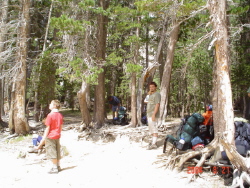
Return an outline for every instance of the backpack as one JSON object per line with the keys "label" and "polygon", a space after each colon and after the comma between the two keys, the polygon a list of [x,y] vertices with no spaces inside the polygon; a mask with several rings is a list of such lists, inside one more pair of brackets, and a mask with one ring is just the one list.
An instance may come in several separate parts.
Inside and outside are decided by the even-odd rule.
{"label": "backpack", "polygon": [[128,121],[128,116],[126,107],[120,106],[118,112],[118,118],[113,120],[113,124],[116,125],[121,125],[123,126],[129,124]]}
{"label": "backpack", "polygon": [[235,128],[235,142],[236,148],[239,154],[245,157],[248,150],[250,150],[250,124],[246,122],[240,121],[236,121],[234,122]]}
{"label": "backpack", "polygon": [[185,142],[182,149],[180,150],[186,150],[191,148],[191,140],[196,136],[199,134],[199,125],[204,121],[204,117],[199,113],[193,113],[193,114],[185,119],[185,122],[183,119],[182,122],[183,122],[180,127],[178,131],[177,132],[177,138],[178,140],[183,139]]}

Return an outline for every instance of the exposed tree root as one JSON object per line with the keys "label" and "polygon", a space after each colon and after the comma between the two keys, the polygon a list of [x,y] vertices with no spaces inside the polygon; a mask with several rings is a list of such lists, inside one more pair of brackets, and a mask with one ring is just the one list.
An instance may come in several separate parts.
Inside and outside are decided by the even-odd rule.
{"label": "exposed tree root", "polygon": [[177,166],[177,170],[179,171],[182,170],[184,163],[190,159],[191,159],[199,155],[201,156],[201,158],[199,162],[197,163],[196,167],[201,167],[207,158],[211,156],[214,152],[216,148],[218,145],[218,137],[215,137],[213,141],[203,149],[198,151],[193,151],[186,153],[182,155],[180,160]]}
{"label": "exposed tree root", "polygon": [[241,171],[246,171],[244,172],[250,173],[250,168],[249,170],[250,165],[248,161],[249,159],[242,156],[236,151],[236,147],[235,146],[228,143],[223,134],[220,134],[220,142],[226,152],[227,155],[230,161],[234,167]]}
{"label": "exposed tree root", "polygon": [[[201,167],[204,165],[214,166],[225,167],[235,168],[234,175],[234,179],[232,187],[239,187],[237,186],[244,187],[242,183],[246,182],[250,185],[250,175],[249,177],[250,169],[250,151],[247,158],[242,157],[237,151],[235,146],[230,144],[225,138],[225,135],[222,133],[218,133],[215,137],[213,141],[203,149],[198,151],[191,151],[189,150],[184,152],[178,151],[173,145],[168,147],[167,153],[166,151],[167,158],[164,159],[166,167],[173,170],[174,169],[180,172],[183,168],[186,163],[191,161],[195,163],[195,167]],[[217,163],[211,163],[206,161],[206,159],[214,154],[216,148],[222,145],[232,165],[221,164]],[[190,175],[189,182],[194,179],[195,176],[199,175],[199,173],[195,173]],[[198,160],[193,158],[198,156],[201,158]]]}
{"label": "exposed tree root", "polygon": [[[204,162],[203,166],[204,165],[211,166],[224,167],[225,167],[234,168],[232,167],[234,166],[225,164],[217,163]],[[199,160],[196,159],[192,159],[193,162],[197,164],[198,162],[199,164]]]}

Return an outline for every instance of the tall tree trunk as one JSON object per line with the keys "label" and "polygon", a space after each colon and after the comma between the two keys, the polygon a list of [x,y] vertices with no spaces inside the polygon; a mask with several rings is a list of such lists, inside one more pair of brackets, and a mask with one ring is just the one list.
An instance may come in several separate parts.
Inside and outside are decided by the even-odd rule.
{"label": "tall tree trunk", "polygon": [[233,117],[234,119],[232,100],[232,94],[230,78],[229,71],[229,67],[228,38],[227,24],[226,9],[226,0],[219,0],[221,1],[213,0],[208,0],[208,8],[210,12],[211,17],[213,26],[215,32],[214,36],[216,40],[215,42],[215,46],[216,66],[214,80],[215,85],[213,101],[213,112],[214,126],[215,132],[227,132],[227,141],[232,144],[234,143],[234,122]]}
{"label": "tall tree trunk", "polygon": [[[1,126],[2,119],[2,115],[4,107],[4,102],[3,91],[2,93],[3,89],[3,79],[0,79],[0,124]],[[2,65],[0,65],[0,77],[2,74]]]}
{"label": "tall tree trunk", "polygon": [[137,73],[133,72],[131,78],[131,114],[132,118],[131,119],[131,123],[132,127],[136,127],[137,125],[137,102],[136,87],[136,74]]}
{"label": "tall tree trunk", "polygon": [[[8,16],[8,9],[9,1],[7,0],[3,0],[1,4],[1,9],[0,20],[1,18],[0,25],[0,53],[4,51],[4,43],[6,39],[7,28],[6,28]],[[3,90],[4,84],[4,80],[5,79],[1,78],[0,83],[0,124],[2,121],[2,117],[4,110],[4,94]],[[2,76],[3,70],[3,65],[0,65],[0,76]]]}
{"label": "tall tree trunk", "polygon": [[[97,15],[97,51],[96,55],[98,66],[104,70],[102,73],[99,73],[98,78],[98,83],[95,87],[95,94],[94,123],[95,128],[99,128],[103,126],[105,117],[105,70],[103,61],[105,61],[106,48],[107,28],[108,21],[108,17],[102,14],[98,14],[100,15]],[[99,0],[99,7],[102,7],[104,10],[108,8],[109,4],[109,0]]]}
{"label": "tall tree trunk", "polygon": [[[166,38],[167,27],[168,23],[168,18],[167,16],[164,20],[162,28],[163,28],[160,32],[159,36],[160,36],[158,45],[154,61],[160,64],[159,70],[160,74],[160,76],[163,75],[163,69],[164,65],[162,61],[163,57],[163,49],[162,51],[164,43],[164,42]],[[155,72],[158,67],[154,67],[156,68],[152,69],[151,73],[147,81],[147,85],[149,85],[153,80]],[[160,83],[162,79],[163,78],[160,78]],[[161,68],[162,66],[162,70]]]}
{"label": "tall tree trunk", "polygon": [[170,84],[172,67],[174,58],[174,54],[176,43],[178,39],[178,35],[180,27],[179,23],[175,23],[171,32],[170,35],[167,51],[167,55],[166,62],[164,67],[164,71],[161,84],[161,92],[160,90],[161,97],[160,110],[159,125],[161,125],[165,120],[165,118],[167,114],[167,109],[169,93]]}
{"label": "tall tree trunk", "polygon": [[[137,83],[136,84],[137,77],[136,79],[137,73],[135,72],[133,72],[131,76],[131,114],[132,118],[131,119],[131,125],[134,127],[136,127],[139,120],[139,125],[141,124],[141,120],[140,122],[141,116],[141,110],[142,92],[142,84],[138,84],[138,91],[136,91],[136,87]],[[134,54],[134,64],[137,65],[139,64],[139,42],[137,41],[135,45]],[[140,29],[137,26],[136,31],[136,37],[139,38]],[[140,23],[140,17],[138,17],[137,22]],[[139,87],[140,85],[140,89]],[[137,99],[138,97],[138,101]]]}
{"label": "tall tree trunk", "polygon": [[11,98],[9,108],[10,106],[9,115],[9,129],[11,134],[15,133],[15,129],[14,118],[14,105],[15,99],[14,101],[15,97],[15,85],[16,84],[12,83],[12,86],[10,94],[11,97],[9,98]]}
{"label": "tall tree trunk", "polygon": [[13,108],[11,109],[13,114],[13,119],[9,119],[14,123],[14,129],[15,133],[20,134],[24,134],[28,133],[29,129],[28,123],[26,118],[25,115],[25,105],[26,83],[26,72],[28,48],[29,31],[30,23],[30,0],[24,0],[20,1],[21,4],[20,23],[18,42],[17,63],[21,65],[18,66],[17,74],[14,81],[14,98],[12,98]]}
{"label": "tall tree trunk", "polygon": [[82,81],[82,84],[81,89],[77,94],[79,102],[81,112],[82,116],[83,122],[86,126],[90,126],[89,125],[91,122],[91,118],[88,107],[87,100],[87,94],[89,90],[88,87],[89,89],[89,84],[88,84],[84,81]]}
{"label": "tall tree trunk", "polygon": [[[39,91],[38,87],[40,80],[41,72],[42,74],[43,61],[40,61],[39,69],[38,72],[38,76],[36,78],[35,83],[35,87],[34,104],[34,109],[35,111],[34,118],[37,123],[39,121],[41,116],[45,116],[41,114],[41,111],[43,111],[43,109],[40,110],[39,107],[40,107],[39,100]],[[53,5],[54,1],[52,0],[50,7],[49,13],[48,16],[48,24],[47,22],[45,33],[43,47],[42,54],[42,58],[46,50],[46,46],[48,35],[49,29],[51,18],[52,11],[53,9]]]}
{"label": "tall tree trunk", "polygon": [[9,1],[7,0],[3,0],[1,4],[1,9],[0,20],[1,18],[0,25],[0,52],[3,52],[4,48],[4,43],[6,39],[7,27],[6,27],[8,16],[8,11]]}

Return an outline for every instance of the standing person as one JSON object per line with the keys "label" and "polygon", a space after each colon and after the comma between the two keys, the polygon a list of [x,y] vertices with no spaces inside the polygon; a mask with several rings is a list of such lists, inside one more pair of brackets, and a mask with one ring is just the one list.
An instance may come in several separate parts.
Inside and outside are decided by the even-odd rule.
{"label": "standing person", "polygon": [[52,174],[56,174],[57,173],[61,170],[60,167],[60,161],[61,157],[60,152],[61,145],[60,144],[60,140],[63,123],[63,117],[61,113],[59,111],[60,106],[60,102],[57,100],[52,100],[49,106],[49,108],[51,111],[47,116],[45,123],[46,127],[42,140],[36,149],[40,149],[42,146],[42,144],[45,140],[45,144],[46,154],[47,158],[51,160],[53,165],[51,169],[48,173]]}
{"label": "standing person", "polygon": [[205,125],[204,129],[205,128],[203,133],[201,133],[200,137],[205,141],[205,145],[209,144],[213,138],[214,133],[212,132],[214,132],[213,125],[213,114],[212,109],[213,111],[213,106],[211,105],[206,105],[206,112],[201,115],[204,117],[204,121],[203,121],[202,125]]}
{"label": "standing person", "polygon": [[206,105],[206,112],[201,115],[204,117],[204,120],[202,124],[208,126],[206,125],[211,126],[213,124],[212,113],[212,105]]}
{"label": "standing person", "polygon": [[159,109],[160,105],[161,97],[160,93],[157,92],[157,85],[155,82],[151,82],[149,86],[149,96],[147,104],[147,116],[148,122],[149,132],[152,136],[152,143],[149,144],[148,147],[149,150],[158,148],[157,147],[156,142],[157,142],[158,134],[158,127],[157,127],[159,115]]}
{"label": "standing person", "polygon": [[120,101],[117,97],[113,96],[109,96],[108,99],[110,106],[111,110],[112,108],[113,116],[113,120],[117,120],[118,118],[118,112],[120,105]]}

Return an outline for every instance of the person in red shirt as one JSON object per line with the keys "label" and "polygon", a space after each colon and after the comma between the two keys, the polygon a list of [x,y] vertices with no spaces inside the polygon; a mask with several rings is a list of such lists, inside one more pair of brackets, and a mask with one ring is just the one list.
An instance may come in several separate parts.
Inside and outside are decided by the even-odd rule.
{"label": "person in red shirt", "polygon": [[[60,149],[61,147],[60,142],[61,132],[63,124],[63,117],[61,113],[59,112],[60,106],[60,102],[57,100],[52,100],[48,108],[52,111],[47,115],[45,123],[46,127],[43,137],[42,141],[40,143],[43,143],[45,140],[45,144],[46,154],[47,158],[51,160],[53,164],[53,166],[49,172],[47,173],[53,174],[58,173],[60,170],[60,158],[61,160]],[[43,145],[39,144],[37,148],[38,150]]]}

